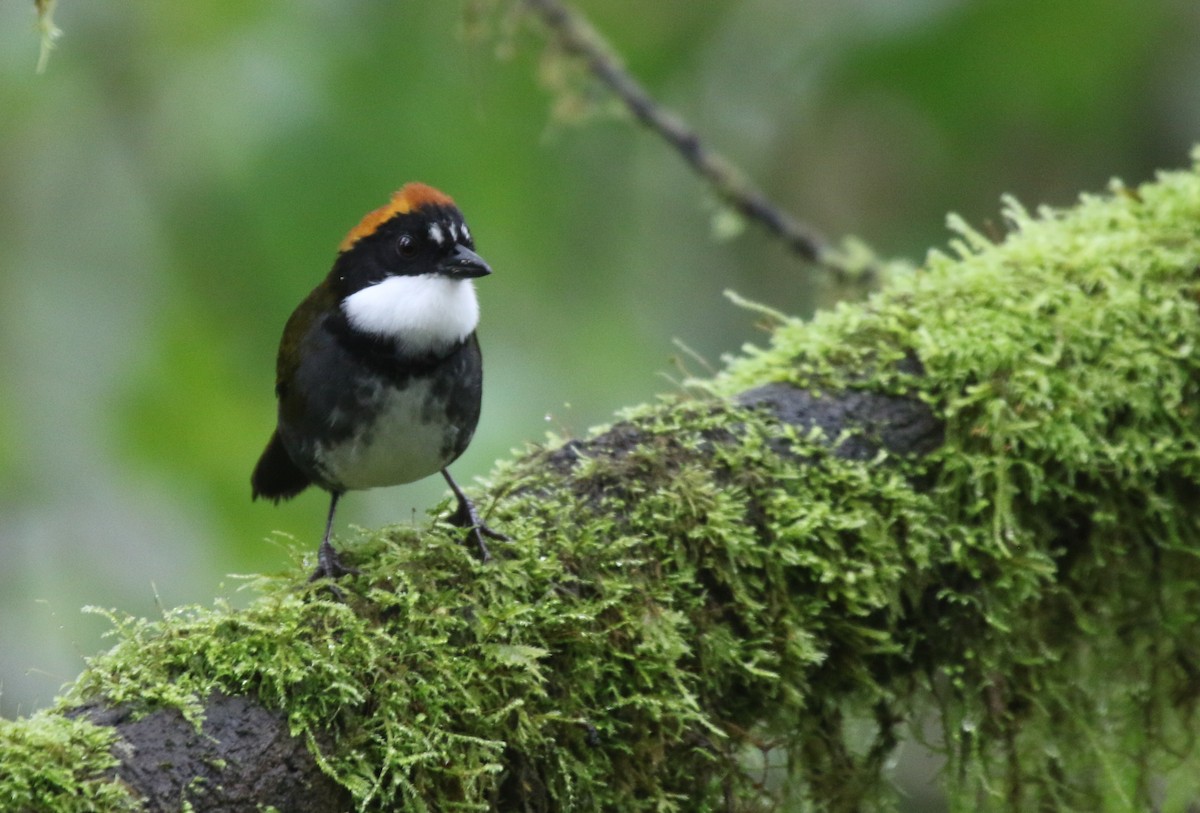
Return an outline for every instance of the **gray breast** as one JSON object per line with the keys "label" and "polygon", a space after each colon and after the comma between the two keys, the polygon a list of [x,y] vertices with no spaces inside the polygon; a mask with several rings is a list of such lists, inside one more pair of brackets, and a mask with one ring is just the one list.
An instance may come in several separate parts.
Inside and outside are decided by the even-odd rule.
{"label": "gray breast", "polygon": [[[403,389],[378,381],[359,411],[360,418],[354,429],[345,438],[317,443],[313,451],[315,465],[327,481],[343,490],[365,489],[411,482],[436,473],[457,457],[464,428],[448,421],[445,401],[429,377],[413,379]],[[330,416],[331,423],[341,423],[344,417],[336,414]],[[468,437],[474,427],[465,429]]]}
{"label": "gray breast", "polygon": [[479,417],[481,384],[481,359],[474,334],[442,358],[406,358],[398,348],[325,329],[315,329],[305,338],[303,360],[294,377],[294,408],[280,415],[281,436],[296,462],[321,485],[330,490],[354,490],[408,483],[435,473],[457,458],[468,446]]}

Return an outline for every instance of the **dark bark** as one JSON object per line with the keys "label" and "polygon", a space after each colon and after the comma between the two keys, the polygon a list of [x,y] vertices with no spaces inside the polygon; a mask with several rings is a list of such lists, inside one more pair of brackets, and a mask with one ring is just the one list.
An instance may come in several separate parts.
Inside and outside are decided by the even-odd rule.
{"label": "dark bark", "polygon": [[116,775],[144,800],[146,813],[173,813],[189,802],[194,813],[256,813],[271,805],[279,810],[321,813],[351,810],[351,795],[321,771],[302,738],[293,737],[282,714],[266,709],[252,698],[214,694],[207,699],[200,731],[176,709],[161,709],[136,720],[128,708],[91,706],[77,710],[97,725],[114,727],[119,738],[113,752],[121,759]]}

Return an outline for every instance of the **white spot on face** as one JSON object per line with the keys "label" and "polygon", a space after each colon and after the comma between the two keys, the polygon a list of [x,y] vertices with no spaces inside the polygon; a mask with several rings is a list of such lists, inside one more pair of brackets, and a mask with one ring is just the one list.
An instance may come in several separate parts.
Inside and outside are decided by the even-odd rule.
{"label": "white spot on face", "polygon": [[436,222],[430,225],[428,232],[429,237],[433,242],[440,246],[444,244],[445,236],[441,228]]}
{"label": "white spot on face", "polygon": [[472,238],[466,224],[464,222],[461,227],[462,235],[462,242],[466,244],[470,243]]}
{"label": "white spot on face", "polygon": [[392,276],[346,297],[341,305],[351,326],[363,332],[396,340],[404,351],[418,353],[443,351],[470,335],[478,325],[479,307],[474,288],[470,280],[455,280],[435,274],[412,276]]}

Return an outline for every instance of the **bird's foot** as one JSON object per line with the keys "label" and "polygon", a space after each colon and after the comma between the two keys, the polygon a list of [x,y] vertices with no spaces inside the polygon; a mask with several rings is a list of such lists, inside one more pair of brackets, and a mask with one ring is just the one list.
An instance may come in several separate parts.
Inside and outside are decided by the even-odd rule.
{"label": "bird's foot", "polygon": [[488,562],[492,558],[484,537],[499,541],[510,541],[510,537],[487,526],[483,521],[472,503],[461,491],[457,491],[458,506],[454,513],[446,519],[449,523],[458,527],[468,529],[464,541],[467,545],[473,544],[478,548],[483,562]]}
{"label": "bird's foot", "polygon": [[[356,568],[343,564],[336,550],[327,538],[322,540],[318,553],[318,565],[309,578],[310,583],[323,578],[335,580],[347,575],[357,575],[362,572]],[[335,586],[334,593],[339,592]]]}
{"label": "bird's foot", "polygon": [[450,523],[458,527],[468,529],[464,542],[477,546],[480,552],[481,560],[485,563],[492,559],[484,537],[500,541],[510,541],[509,537],[488,527],[482,520],[474,506],[454,480],[447,469],[443,469],[442,474],[455,496],[458,504],[454,513],[447,518]]}

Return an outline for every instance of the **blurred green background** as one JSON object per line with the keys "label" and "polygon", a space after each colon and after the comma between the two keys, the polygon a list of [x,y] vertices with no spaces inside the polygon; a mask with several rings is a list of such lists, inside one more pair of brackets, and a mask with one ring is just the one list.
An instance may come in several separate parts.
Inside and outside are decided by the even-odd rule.
{"label": "blurred green background", "polygon": [[[65,33],[44,74],[35,75],[38,44],[31,1],[0,0],[0,657],[0,715],[15,716],[45,705],[99,647],[106,621],[79,613],[84,604],[152,615],[158,606],[248,598],[226,574],[282,570],[291,550],[315,551],[327,500],[315,491],[279,508],[249,501],[248,474],[273,425],[273,359],[282,325],[293,307],[326,272],[343,233],[407,179],[423,179],[455,196],[495,274],[479,284],[487,374],[483,419],[474,444],[453,470],[466,483],[514,448],[606,421],[615,409],[673,389],[675,338],[712,361],[759,337],[751,316],[723,299],[723,288],[801,315],[829,295],[820,278],[753,227],[730,239],[714,239],[715,203],[675,154],[583,90],[585,122],[559,121],[539,29],[450,2],[239,2],[120,4],[60,0],[56,20]],[[1112,175],[1136,184],[1157,169],[1184,165],[1200,126],[1200,6],[1190,0],[904,0],[696,0],[634,4],[628,0],[587,0],[579,4],[656,96],[681,114],[789,209],[834,238],[853,232],[885,255],[913,258],[944,239],[944,214],[953,209],[975,224],[996,223],[999,194],[1010,191],[1028,204],[1070,205],[1079,191],[1102,189]],[[445,494],[439,478],[416,485],[353,495],[342,504],[340,527],[416,521]]]}

